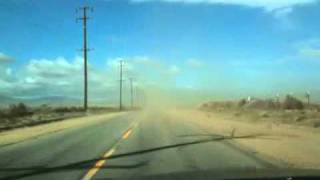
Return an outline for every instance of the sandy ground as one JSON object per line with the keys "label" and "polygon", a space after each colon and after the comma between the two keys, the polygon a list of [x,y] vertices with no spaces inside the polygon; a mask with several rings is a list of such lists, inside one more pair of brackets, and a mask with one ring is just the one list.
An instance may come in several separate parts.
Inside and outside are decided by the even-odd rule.
{"label": "sandy ground", "polygon": [[36,137],[55,132],[71,128],[77,128],[89,125],[93,123],[96,123],[100,121],[105,121],[117,116],[123,115],[123,113],[120,113],[116,112],[114,113],[110,113],[95,115],[89,115],[84,117],[67,119],[67,120],[51,123],[36,126],[32,127],[20,128],[8,131],[1,132],[0,135],[0,146],[2,146],[19,142]]}
{"label": "sandy ground", "polygon": [[187,121],[190,120],[202,127],[209,133],[218,133],[222,135],[230,136],[233,129],[235,129],[235,136],[252,135],[261,135],[254,138],[233,139],[242,146],[251,150],[265,157],[267,157],[293,168],[320,169],[320,129],[318,128],[304,127],[292,125],[278,124],[271,122],[251,122],[237,121],[237,117],[232,114],[222,113],[207,112],[195,110],[176,110],[168,112],[173,116]]}

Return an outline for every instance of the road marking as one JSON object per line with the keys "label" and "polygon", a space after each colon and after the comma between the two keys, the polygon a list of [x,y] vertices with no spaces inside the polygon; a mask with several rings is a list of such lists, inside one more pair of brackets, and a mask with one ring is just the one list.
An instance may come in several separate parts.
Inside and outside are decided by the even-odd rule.
{"label": "road marking", "polygon": [[128,130],[126,130],[124,134],[123,134],[121,139],[117,141],[115,145],[102,156],[104,158],[102,159],[97,161],[94,166],[90,169],[82,179],[83,180],[91,180],[105,163],[109,156],[110,157],[116,150],[116,148],[122,140],[126,140],[130,135],[132,132],[133,128],[137,126],[138,123],[133,123]]}
{"label": "road marking", "polygon": [[103,157],[106,158],[110,157],[115,151],[115,148],[113,148],[106,153],[105,154]]}
{"label": "road marking", "polygon": [[122,137],[122,139],[127,139],[131,133],[132,131],[132,129],[129,129]]}

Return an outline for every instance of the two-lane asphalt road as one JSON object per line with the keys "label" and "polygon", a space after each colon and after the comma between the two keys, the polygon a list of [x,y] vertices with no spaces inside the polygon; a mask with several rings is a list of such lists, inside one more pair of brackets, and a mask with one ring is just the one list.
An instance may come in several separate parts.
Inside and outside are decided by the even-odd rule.
{"label": "two-lane asphalt road", "polygon": [[221,136],[209,134],[202,128],[192,123],[179,120],[158,113],[150,114],[146,116],[138,116],[139,112],[135,113],[130,113],[109,120],[91,124],[85,127],[68,129],[45,135],[29,140],[11,145],[0,147],[0,179],[37,179],[41,180],[58,179],[98,179],[121,178],[138,178],[144,176],[150,176],[160,174],[193,171],[210,170],[223,171],[239,169],[245,169],[253,172],[257,169],[274,168],[270,163],[256,157],[252,154],[242,150],[232,143],[232,140],[222,140]]}

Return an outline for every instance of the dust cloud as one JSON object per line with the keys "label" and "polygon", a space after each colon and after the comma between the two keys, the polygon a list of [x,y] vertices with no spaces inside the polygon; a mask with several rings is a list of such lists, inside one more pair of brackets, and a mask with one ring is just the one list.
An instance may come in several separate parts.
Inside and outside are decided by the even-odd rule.
{"label": "dust cloud", "polygon": [[207,101],[209,96],[207,94],[196,91],[165,87],[167,88],[161,87],[150,86],[145,88],[140,92],[144,95],[142,99],[141,97],[138,103],[139,105],[143,110],[143,111],[152,113],[153,112],[164,113],[172,110],[181,109],[194,109],[200,106],[203,102]]}

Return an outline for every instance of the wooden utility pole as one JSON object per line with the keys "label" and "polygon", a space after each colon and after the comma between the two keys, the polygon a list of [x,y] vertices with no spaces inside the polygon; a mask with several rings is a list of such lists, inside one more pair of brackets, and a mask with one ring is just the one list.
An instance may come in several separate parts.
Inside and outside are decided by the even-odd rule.
{"label": "wooden utility pole", "polygon": [[122,78],[123,66],[123,62],[125,61],[121,60],[119,61],[120,67],[120,77],[119,92],[119,110],[121,111],[123,110],[122,103],[122,84],[123,80]]}
{"label": "wooden utility pole", "polygon": [[133,107],[134,103],[133,100],[134,102],[133,95],[133,78],[129,78],[130,82],[130,88],[131,102],[131,109],[133,109],[134,105]]}
{"label": "wooden utility pole", "polygon": [[82,52],[83,50],[84,64],[84,110],[87,111],[88,105],[88,80],[87,63],[87,53],[90,49],[87,48],[87,19],[88,21],[89,17],[87,17],[87,11],[89,10],[93,11],[91,10],[93,9],[87,6],[84,6],[79,8],[76,10],[80,10],[83,12],[83,16],[76,19],[77,21],[80,20],[83,22],[83,47]]}
{"label": "wooden utility pole", "polygon": [[307,99],[307,105],[310,105],[310,92],[308,90],[305,95]]}

